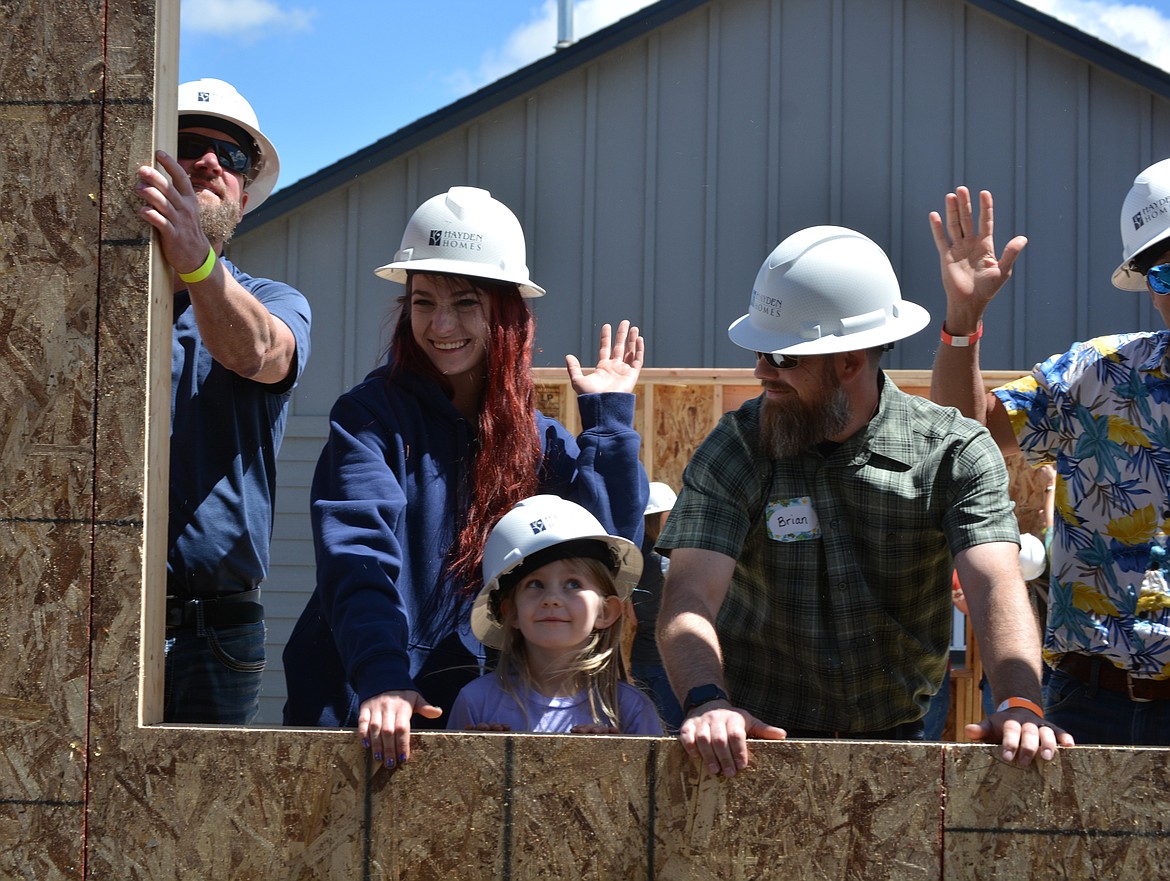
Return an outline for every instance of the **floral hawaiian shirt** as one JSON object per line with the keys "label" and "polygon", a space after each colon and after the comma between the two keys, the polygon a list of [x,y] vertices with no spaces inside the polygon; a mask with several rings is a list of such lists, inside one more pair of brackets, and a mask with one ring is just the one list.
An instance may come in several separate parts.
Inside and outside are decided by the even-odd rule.
{"label": "floral hawaiian shirt", "polygon": [[1160,549],[1170,528],[1170,372],[1167,360],[1170,331],[1104,336],[1081,344],[1036,366],[1031,374],[994,391],[1009,413],[1019,445],[1031,463],[1053,462],[1058,474],[1045,657],[1053,665],[1066,653],[1098,654],[1138,677],[1170,679],[1170,593],[1159,564],[1166,558]]}

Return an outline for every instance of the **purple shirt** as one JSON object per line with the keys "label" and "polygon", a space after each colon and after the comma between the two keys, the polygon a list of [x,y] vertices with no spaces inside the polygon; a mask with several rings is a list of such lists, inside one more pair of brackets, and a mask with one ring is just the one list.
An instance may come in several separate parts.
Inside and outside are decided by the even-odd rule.
{"label": "purple shirt", "polygon": [[[539,733],[569,734],[574,726],[593,724],[587,692],[583,691],[568,697],[546,697],[522,685],[516,687],[516,698],[503,689],[496,674],[491,673],[467,684],[460,692],[450,712],[447,730],[465,730],[480,723],[504,724],[512,731]],[[662,736],[664,732],[656,710],[649,698],[637,688],[623,682],[618,684],[619,714],[621,734]]]}

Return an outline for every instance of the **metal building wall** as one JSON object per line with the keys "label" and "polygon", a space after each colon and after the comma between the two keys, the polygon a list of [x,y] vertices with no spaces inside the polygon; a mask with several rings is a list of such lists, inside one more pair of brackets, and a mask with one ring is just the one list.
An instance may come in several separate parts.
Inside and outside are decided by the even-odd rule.
{"label": "metal building wall", "polygon": [[280,466],[277,521],[268,596],[271,662],[263,719],[275,720],[284,696],[279,650],[312,585],[313,563],[307,516],[308,484],[333,400],[381,360],[389,310],[401,288],[374,277],[372,270],[392,256],[408,216],[419,202],[458,183],[483,186],[514,209],[526,230],[533,277],[550,292],[537,302],[539,366],[560,366],[567,351],[592,358],[599,324],[629,316],[647,334],[649,367],[743,367],[749,362],[726,338],[726,326],[745,311],[755,273],[772,246],[797,228],[826,222],[860,229],[888,250],[906,295],[937,316],[930,329],[903,343],[886,358],[890,368],[927,368],[932,360],[943,304],[926,216],[957,183],[995,193],[1000,245],[1017,232],[1031,239],[1011,285],[989,312],[982,353],[987,367],[1022,370],[1076,338],[1158,325],[1146,297],[1113,290],[1108,277],[1120,258],[1118,210],[1132,178],[1141,168],[1170,153],[1170,78],[1085,38],[1080,55],[1068,48],[1067,30],[1053,29],[1055,43],[1020,23],[1019,4],[989,0],[669,0],[639,14],[654,27],[625,29],[629,37],[603,54],[561,55],[511,77],[506,100],[490,87],[446,118],[440,112],[418,137],[312,179],[296,198],[274,199],[232,246],[232,255],[247,271],[289,279],[310,297],[315,314],[313,359],[296,394]]}

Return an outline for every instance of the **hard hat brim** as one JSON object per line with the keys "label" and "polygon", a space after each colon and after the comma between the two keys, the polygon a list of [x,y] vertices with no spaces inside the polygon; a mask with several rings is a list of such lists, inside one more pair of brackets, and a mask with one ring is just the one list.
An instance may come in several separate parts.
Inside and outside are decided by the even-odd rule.
{"label": "hard hat brim", "polygon": [[[504,626],[492,617],[490,609],[492,593],[498,588],[500,576],[506,575],[520,565],[524,558],[520,558],[514,564],[498,574],[482,587],[472,607],[470,621],[473,634],[486,646],[496,649],[503,647]],[[640,549],[632,542],[622,537],[604,534],[591,536],[580,536],[581,539],[591,539],[606,543],[618,554],[619,570],[614,577],[618,597],[624,602],[629,600],[642,574],[643,562]]]}
{"label": "hard hat brim", "polygon": [[[1143,292],[1148,290],[1145,278],[1142,274],[1131,268],[1131,261],[1127,259],[1113,272],[1111,280],[1114,286],[1119,289],[1134,292]],[[1158,239],[1156,238],[1136,251],[1139,253],[1150,245],[1155,243]]]}
{"label": "hard hat brim", "polygon": [[659,482],[650,483],[647,505],[644,511],[644,516],[660,513],[672,510],[677,500],[677,495],[669,485]]}
{"label": "hard hat brim", "polygon": [[898,316],[888,320],[880,326],[868,330],[844,334],[831,334],[812,339],[790,334],[781,334],[761,329],[752,324],[750,312],[729,325],[728,334],[732,342],[746,350],[792,355],[814,355],[868,349],[907,338],[923,329],[930,321],[930,314],[924,307],[902,299],[898,304]]}
{"label": "hard hat brim", "polygon": [[545,296],[546,290],[525,278],[511,276],[488,264],[477,264],[467,261],[436,258],[425,258],[416,260],[394,262],[381,266],[374,270],[375,274],[384,279],[402,284],[406,284],[408,271],[455,275],[514,284],[518,286],[521,297],[530,299]]}

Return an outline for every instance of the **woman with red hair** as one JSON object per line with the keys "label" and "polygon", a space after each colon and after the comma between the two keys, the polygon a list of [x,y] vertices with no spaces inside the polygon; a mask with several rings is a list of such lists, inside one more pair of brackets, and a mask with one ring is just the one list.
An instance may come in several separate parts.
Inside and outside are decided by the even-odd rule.
{"label": "woman with red hair", "polygon": [[578,438],[536,409],[531,373],[534,321],[525,299],[545,294],[529,277],[523,233],[512,211],[483,190],[458,186],[425,202],[412,216],[394,261],[376,270],[378,276],[407,285],[385,364],[340,398],[331,410],[331,431],[318,463],[310,495],[318,584],[283,653],[288,695],[284,716],[286,725],[353,726],[376,761],[394,770],[409,759],[412,716],[416,727],[444,727],[440,716],[464,684],[482,673],[486,656],[468,624],[484,543],[494,522],[522,499],[541,493],[555,493],[587,507],[609,532],[639,543],[648,482],[638,459],[640,438],[633,428],[634,390],[643,361],[644,341],[628,321],[601,330],[597,368],[586,376],[574,355],[565,356],[584,427]]}

